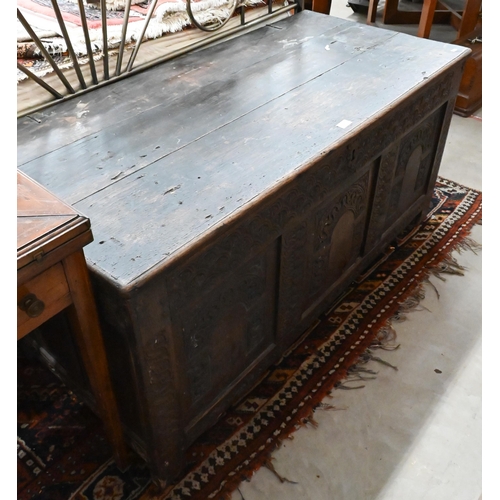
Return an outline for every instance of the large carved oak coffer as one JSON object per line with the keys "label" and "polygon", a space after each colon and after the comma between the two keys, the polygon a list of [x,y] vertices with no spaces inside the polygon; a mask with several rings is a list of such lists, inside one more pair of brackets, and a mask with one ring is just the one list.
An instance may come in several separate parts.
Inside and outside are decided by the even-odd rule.
{"label": "large carved oak coffer", "polygon": [[[156,479],[170,481],[181,471],[184,449],[237,401],[360,273],[366,269],[403,229],[425,217],[435,183],[466,55],[466,49],[305,11],[198,52],[194,52],[18,121],[18,168],[84,213],[92,222],[94,241],[86,251],[122,421],[128,441],[144,457]],[[65,327],[61,316],[39,338],[44,356],[65,380],[82,390],[86,387],[74,351],[56,331]]]}

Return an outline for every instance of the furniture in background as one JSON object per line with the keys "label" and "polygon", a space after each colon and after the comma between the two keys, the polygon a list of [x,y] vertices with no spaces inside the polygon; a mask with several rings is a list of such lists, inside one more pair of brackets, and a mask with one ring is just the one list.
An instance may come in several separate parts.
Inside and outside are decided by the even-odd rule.
{"label": "furniture in background", "polygon": [[[110,369],[126,438],[149,465],[154,480],[162,486],[172,481],[183,471],[186,448],[243,396],[354,280],[369,267],[406,227],[413,227],[427,214],[468,49],[380,29],[306,10],[201,50],[197,50],[38,112],[18,119],[18,167],[91,219],[95,241],[85,250],[98,308]],[[51,327],[42,332],[47,346],[62,374],[75,372]]]}
{"label": "furniture in background", "polygon": [[[399,9],[400,0],[385,0],[382,18],[382,24],[420,24],[422,21],[422,14],[424,10],[429,9],[428,1],[424,0],[418,3],[423,3],[422,10],[405,10]],[[436,2],[431,0],[434,4],[433,18],[435,23],[447,24],[453,21],[453,15],[449,8],[440,8],[435,11]],[[375,21],[379,0],[370,0],[368,10],[367,23],[372,25]],[[427,19],[425,13],[423,18]]]}
{"label": "furniture in background", "polygon": [[482,107],[482,30],[479,25],[476,29],[454,42],[456,44],[470,49],[471,53],[466,62],[463,75],[458,92],[455,108],[455,113],[461,116],[468,117]]}
{"label": "furniture in background", "polygon": [[433,22],[436,22],[436,8],[440,8],[449,11],[451,15],[450,19],[450,23],[457,31],[457,40],[472,33],[476,28],[480,20],[482,4],[482,0],[465,0],[464,11],[458,11],[454,9],[442,0],[424,0],[423,3],[421,18],[419,22],[418,35],[419,37],[429,38]]}
{"label": "furniture in background", "polygon": [[[425,38],[429,38],[430,32],[433,24],[451,24],[457,31],[457,39],[461,38],[474,30],[479,22],[482,4],[482,0],[464,0],[464,10],[456,10],[444,0],[423,0],[422,5],[422,9],[417,11],[399,10],[399,0],[385,0],[384,8],[382,18],[382,24],[418,24],[418,29],[417,36]],[[370,0],[367,17],[367,24],[373,24],[375,21],[379,0]]]}
{"label": "furniture in background", "polygon": [[114,451],[117,465],[122,468],[126,466],[127,456],[117,406],[109,377],[107,361],[85,259],[82,248],[93,240],[89,220],[23,173],[18,170],[17,180],[17,339],[21,339],[62,311],[67,311],[72,328],[70,333],[77,343],[94,394],[98,409]]}
{"label": "furniture in background", "polygon": [[[481,26],[482,6],[482,0],[464,0],[464,7],[462,11],[457,11],[446,2],[442,0],[423,0],[422,11],[398,11],[399,0],[386,0],[383,13],[382,22],[386,24],[405,24],[418,23],[417,37],[429,38],[433,23],[450,23],[457,32],[454,43],[471,49],[470,58],[465,67],[464,73],[457,98],[455,113],[461,116],[469,116],[482,106],[482,30]],[[375,22],[378,0],[370,0],[367,18],[367,25]]]}

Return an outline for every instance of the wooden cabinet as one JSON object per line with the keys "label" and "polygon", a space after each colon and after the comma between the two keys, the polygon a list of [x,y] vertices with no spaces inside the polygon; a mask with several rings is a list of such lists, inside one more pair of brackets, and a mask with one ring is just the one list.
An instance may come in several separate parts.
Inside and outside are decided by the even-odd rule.
{"label": "wooden cabinet", "polygon": [[[190,54],[62,104],[31,119],[18,120],[19,167],[92,218],[95,241],[86,250],[122,421],[130,443],[147,461],[156,480],[169,482],[182,470],[184,449],[247,391],[338,295],[379,255],[401,230],[425,216],[435,183],[467,50],[306,11],[207,49]],[[55,345],[52,353],[66,373],[72,373],[67,353],[58,353]]]}
{"label": "wooden cabinet", "polygon": [[455,107],[455,113],[461,116],[468,117],[481,108],[482,104],[482,27],[477,27],[476,29],[459,39],[454,43],[470,49],[471,53],[466,63],[462,79],[460,85]]}

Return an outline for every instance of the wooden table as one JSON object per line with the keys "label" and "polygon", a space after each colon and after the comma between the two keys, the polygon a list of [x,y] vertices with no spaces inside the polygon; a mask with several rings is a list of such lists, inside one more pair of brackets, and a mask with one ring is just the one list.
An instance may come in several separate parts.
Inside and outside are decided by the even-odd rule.
{"label": "wooden table", "polygon": [[108,373],[108,366],[96,310],[88,275],[86,263],[82,248],[93,240],[89,219],[80,214],[23,173],[18,171],[17,178],[17,339],[21,339],[61,311],[67,310],[74,337],[79,347],[89,380],[94,392],[99,412],[114,450],[117,464],[121,468],[126,466],[126,452],[117,408]]}

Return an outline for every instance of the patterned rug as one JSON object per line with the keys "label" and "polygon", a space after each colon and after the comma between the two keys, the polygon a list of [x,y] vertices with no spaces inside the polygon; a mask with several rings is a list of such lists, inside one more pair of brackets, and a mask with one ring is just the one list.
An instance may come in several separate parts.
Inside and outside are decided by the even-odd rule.
{"label": "patterned rug", "polygon": [[187,466],[180,480],[166,491],[158,491],[151,481],[146,465],[137,457],[125,472],[116,468],[99,421],[70,390],[35,360],[18,357],[18,500],[183,500],[228,499],[241,482],[249,479],[258,468],[266,465],[282,482],[288,480],[279,475],[272,465],[271,454],[286,438],[303,425],[316,425],[313,414],[318,408],[333,409],[324,400],[333,390],[362,387],[376,373],[370,367],[378,362],[390,365],[390,351],[398,347],[391,322],[403,320],[405,313],[417,307],[424,294],[424,284],[431,275],[464,274],[464,270],[451,255],[452,250],[478,250],[479,246],[468,236],[472,227],[482,221],[482,193],[440,178],[436,185],[429,215],[419,227],[400,236],[372,268],[350,285],[344,294],[304,335],[246,396],[224,414],[216,425],[196,441],[187,452]]}

